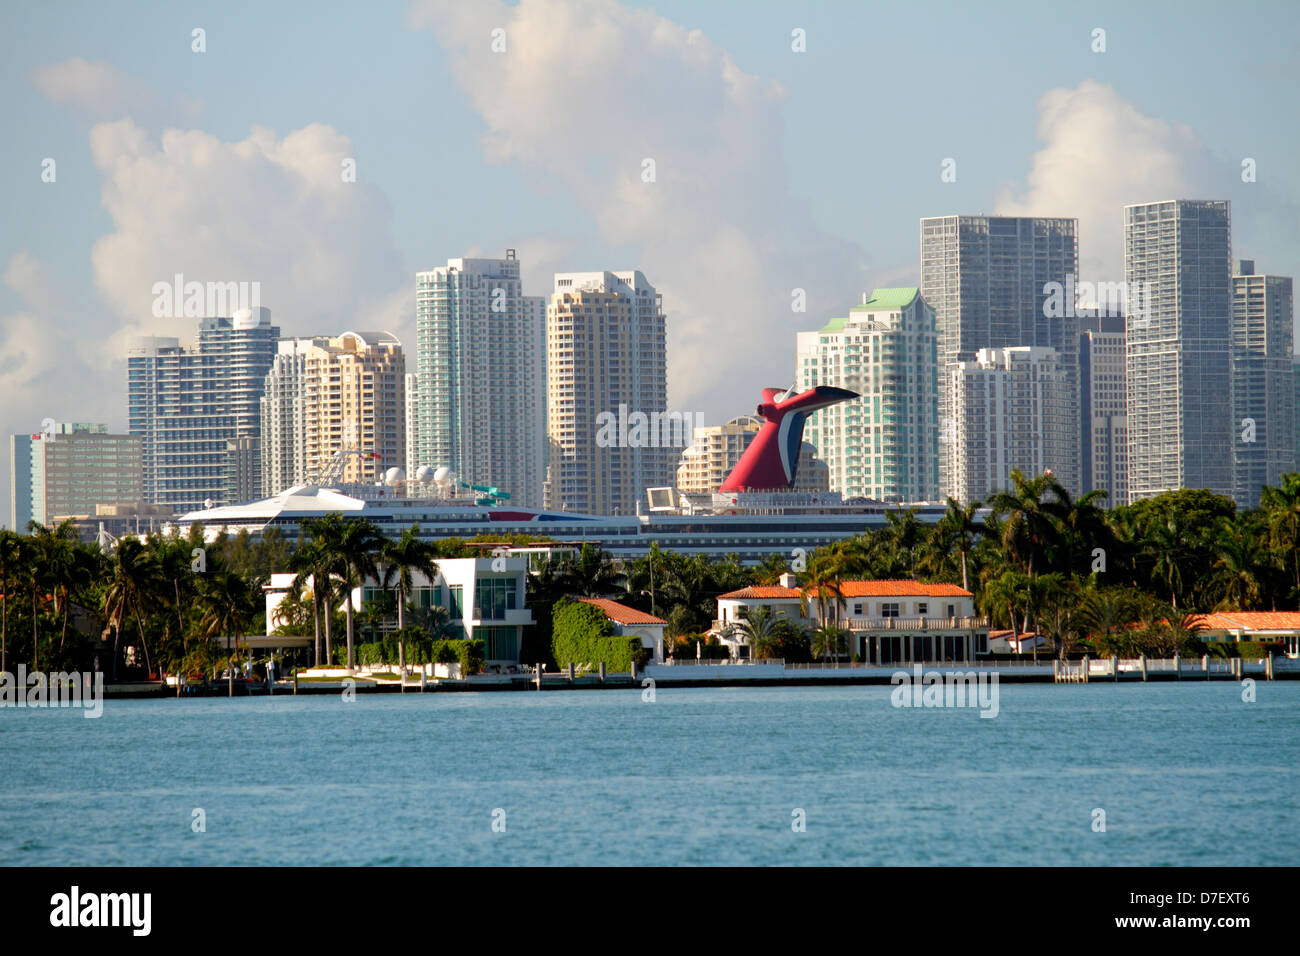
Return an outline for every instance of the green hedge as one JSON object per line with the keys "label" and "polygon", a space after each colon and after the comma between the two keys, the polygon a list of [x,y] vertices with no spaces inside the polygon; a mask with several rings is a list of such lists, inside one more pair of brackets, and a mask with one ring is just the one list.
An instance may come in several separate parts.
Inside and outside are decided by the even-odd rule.
{"label": "green hedge", "polygon": [[[482,670],[485,647],[483,640],[470,640],[456,639],[435,641],[427,638],[407,639],[404,656],[408,665],[415,666],[431,663],[460,663],[462,675],[476,674]],[[399,661],[399,647],[395,636],[389,635],[382,640],[357,645],[355,649],[356,660],[360,666],[397,665]],[[342,656],[346,662],[346,647]]]}
{"label": "green hedge", "polygon": [[617,673],[630,671],[633,660],[642,665],[648,657],[639,637],[614,635],[608,618],[595,606],[581,602],[560,601],[555,604],[553,612],[552,641],[552,653],[558,668],[565,669],[570,662],[576,665],[588,664],[595,669],[603,661],[608,671]]}

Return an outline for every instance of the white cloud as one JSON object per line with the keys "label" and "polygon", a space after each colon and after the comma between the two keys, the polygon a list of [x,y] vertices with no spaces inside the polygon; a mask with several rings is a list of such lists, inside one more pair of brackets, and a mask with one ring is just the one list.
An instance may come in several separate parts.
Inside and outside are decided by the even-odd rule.
{"label": "white cloud", "polygon": [[168,100],[160,96],[146,83],[125,73],[106,61],[90,61],[75,57],[60,62],[36,67],[29,73],[33,84],[51,103],[72,107],[88,114],[94,119],[115,119],[130,114],[138,120],[177,120],[196,117],[203,109],[198,101],[178,96]]}
{"label": "white cloud", "polygon": [[1123,205],[1156,200],[1226,198],[1224,186],[1211,174],[1211,157],[1193,129],[1144,114],[1107,85],[1087,79],[1074,89],[1051,89],[1039,100],[1038,138],[1046,145],[1034,155],[1027,181],[1022,188],[1005,187],[999,194],[995,208],[999,215],[1065,216],[1079,218],[1081,278],[1093,281],[1123,280]]}
{"label": "white cloud", "polygon": [[227,142],[201,131],[166,130],[157,143],[130,119],[96,126],[91,133],[92,157],[104,176],[103,205],[113,218],[114,231],[96,242],[92,256],[96,285],[123,323],[109,347],[115,355],[123,352],[127,335],[156,334],[193,338],[195,325],[193,318],[158,318],[153,315],[153,286],[181,273],[187,282],[259,282],[261,304],[269,308],[285,334],[320,334],[380,321],[393,332],[408,285],[391,236],[391,210],[383,195],[364,182],[364,167],[358,167],[357,182],[343,181],[343,161],[356,155],[349,139],[329,126],[314,124],[281,137],[258,127],[244,141]]}
{"label": "white cloud", "polygon": [[[741,70],[728,54],[697,30],[691,32],[651,11],[621,7],[609,0],[526,0],[518,5],[432,1],[413,4],[409,19],[416,28],[430,29],[451,56],[454,75],[486,125],[482,148],[489,161],[515,164],[542,189],[562,188],[580,214],[595,225],[601,245],[638,249],[636,262],[567,262],[565,269],[640,268],[663,294],[668,315],[670,400],[675,407],[704,411],[717,420],[749,411],[762,386],[788,384],[794,373],[794,332],[821,324],[832,309],[857,299],[862,281],[860,254],[853,245],[820,233],[804,205],[792,200],[783,155],[783,89]],[[808,313],[791,313],[791,292],[796,287],[807,289]],[[492,30],[505,29],[506,53],[492,53]],[[645,158],[654,159],[656,182],[641,181]]]}

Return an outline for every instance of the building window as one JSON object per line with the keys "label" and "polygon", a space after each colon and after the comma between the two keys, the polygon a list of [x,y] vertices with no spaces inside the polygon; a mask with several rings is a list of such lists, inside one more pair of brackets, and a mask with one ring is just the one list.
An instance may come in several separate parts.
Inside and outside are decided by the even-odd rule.
{"label": "building window", "polygon": [[900,616],[900,603],[881,603],[881,618],[896,618]]}

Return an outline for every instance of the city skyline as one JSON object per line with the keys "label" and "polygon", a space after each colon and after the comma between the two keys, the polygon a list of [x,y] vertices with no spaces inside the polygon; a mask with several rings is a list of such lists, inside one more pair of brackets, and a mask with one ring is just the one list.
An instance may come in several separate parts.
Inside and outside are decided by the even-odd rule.
{"label": "city skyline", "polygon": [[[409,275],[452,252],[493,255],[518,248],[528,289],[556,271],[599,263],[643,268],[669,301],[669,403],[720,423],[750,409],[734,399],[789,369],[785,357],[763,349],[764,336],[808,327],[807,314],[792,311],[792,290],[804,290],[808,314],[841,315],[865,290],[916,283],[915,222],[919,215],[990,214],[1078,217],[1082,278],[1119,279],[1123,204],[1179,196],[1224,197],[1234,204],[1234,246],[1289,276],[1300,266],[1296,184],[1284,175],[1300,132],[1275,118],[1295,109],[1283,92],[1298,85],[1285,39],[1298,14],[1285,4],[1268,8],[1272,32],[1226,10],[1094,5],[1091,19],[1063,22],[1028,7],[973,11],[944,8],[802,10],[756,3],[740,18],[722,6],[527,3],[517,8],[485,3],[461,17],[452,4],[393,4],[313,22],[272,10],[207,11],[202,25],[183,12],[127,7],[79,10],[55,33],[30,11],[13,11],[4,111],[15,136],[0,150],[8,218],[0,227],[0,385],[7,399],[0,427],[17,434],[44,418],[80,420],[86,407],[120,408],[126,382],[119,340],[132,333],[177,335],[179,318],[153,316],[153,285],[179,273],[195,281],[258,282],[289,336],[350,328],[390,328],[409,348],[416,316]],[[871,123],[845,123],[837,107],[854,73],[856,38],[882,31],[917,42],[877,50],[879,70],[902,70],[914,47],[937,53],[908,96],[870,94]],[[598,142],[554,135],[575,109],[609,118],[611,134]],[[1208,36],[1223,67],[1187,75],[1180,56]],[[361,56],[392,67],[343,82],[331,65]],[[916,141],[909,151],[869,149],[884,125]],[[437,125],[393,121],[432,99],[445,115]],[[662,90],[627,81],[639,69],[676,78]],[[281,57],[298,47],[322,51],[319,65]],[[493,54],[487,36],[500,24],[510,43]],[[563,28],[567,52],[539,43]],[[56,179],[42,181],[44,158],[57,162]],[[205,34],[204,52],[193,51],[193,29]],[[114,410],[107,424],[123,432],[126,419]]]}

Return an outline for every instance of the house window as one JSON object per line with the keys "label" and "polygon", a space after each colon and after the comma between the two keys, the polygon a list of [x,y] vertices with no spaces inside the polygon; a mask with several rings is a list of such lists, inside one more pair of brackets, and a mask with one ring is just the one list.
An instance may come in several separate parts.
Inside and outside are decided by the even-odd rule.
{"label": "house window", "polygon": [[861,616],[863,612],[863,605],[860,603],[854,603],[854,615]]}
{"label": "house window", "polygon": [[919,616],[924,616],[928,614],[928,602],[918,602],[917,607],[917,612]]}
{"label": "house window", "polygon": [[900,616],[900,603],[881,603],[881,618],[896,618]]}
{"label": "house window", "polygon": [[947,607],[947,616],[951,618],[956,616],[956,605],[948,604]]}

